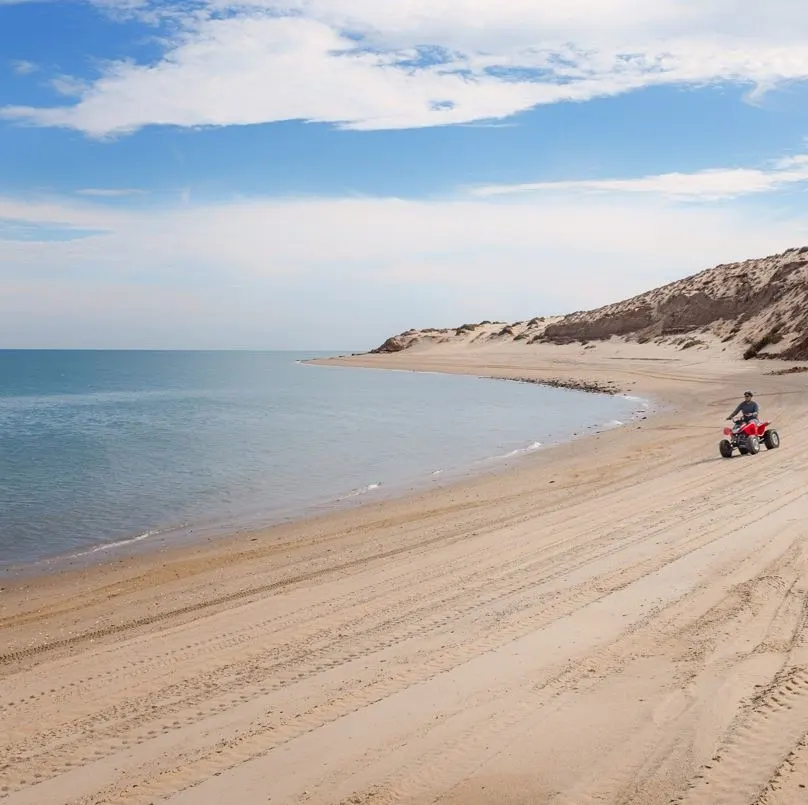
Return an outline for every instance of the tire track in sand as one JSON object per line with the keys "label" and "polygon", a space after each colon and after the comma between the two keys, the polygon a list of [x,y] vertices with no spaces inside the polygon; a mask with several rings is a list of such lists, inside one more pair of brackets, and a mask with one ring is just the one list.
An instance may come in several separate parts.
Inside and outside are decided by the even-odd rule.
{"label": "tire track in sand", "polygon": [[[195,785],[241,763],[266,754],[276,748],[332,722],[382,701],[402,689],[432,679],[446,670],[448,657],[438,655],[422,667],[429,672],[412,678],[385,679],[359,696],[351,694],[335,707],[330,706],[303,715],[297,725],[285,725],[280,729],[271,729],[271,718],[255,721],[243,730],[224,748],[173,757],[173,768],[161,767],[142,768],[140,773],[128,781],[130,786],[136,784],[138,788],[111,786],[80,802],[84,805],[107,802],[117,805],[145,805],[152,800]],[[536,718],[536,708],[542,704],[532,695],[523,700],[524,693],[503,703],[505,716],[500,709],[493,716],[495,723],[503,723],[495,734],[510,734],[520,722]],[[478,741],[487,741],[476,723],[455,745],[457,754],[448,752],[441,766],[448,775],[455,775],[468,761],[461,756],[476,746]],[[449,668],[465,659],[472,659],[503,644],[512,643],[519,635],[507,630],[489,645],[470,645],[458,650]],[[581,670],[577,663],[550,682],[548,690],[567,691],[573,681],[581,678]],[[596,662],[605,668],[618,667],[624,661],[622,650],[609,647],[596,654]],[[406,777],[410,782],[398,780],[397,795],[409,795],[411,786],[420,774],[410,774],[419,767],[409,767]],[[423,760],[430,768],[429,777],[434,778],[438,757],[433,755]],[[650,624],[657,620],[660,613],[652,610],[642,620],[642,624]],[[681,628],[674,618],[670,623],[671,628]],[[262,708],[262,703],[255,702],[253,707]],[[484,734],[492,735],[487,725]],[[760,512],[761,518],[766,516],[765,510]],[[604,599],[614,592],[604,593]]]}
{"label": "tire track in sand", "polygon": [[[387,639],[378,639],[357,646],[359,620],[350,625],[342,624],[339,631],[348,633],[343,640],[302,652],[292,651],[302,638],[298,631],[296,643],[286,645],[290,652],[280,663],[268,663],[265,654],[254,656],[240,667],[219,669],[214,675],[202,676],[161,691],[159,695],[162,720],[147,730],[138,726],[154,716],[153,698],[135,698],[129,705],[135,711],[127,713],[126,702],[120,703],[108,714],[89,708],[85,723],[74,721],[55,731],[32,736],[30,740],[14,747],[15,755],[25,754],[27,766],[35,766],[48,757],[51,767],[46,774],[39,768],[40,775],[46,778],[62,772],[84,754],[79,745],[69,743],[70,736],[81,735],[81,745],[93,746],[96,757],[113,753],[126,746],[137,744],[171,729],[185,727],[238,705],[250,696],[260,696],[343,663],[440,629],[478,609],[529,591],[542,582],[562,578],[591,561],[601,559],[649,537],[643,528],[644,538],[623,539],[611,544],[605,537],[581,556],[573,555],[570,565],[557,564],[558,555],[553,552],[553,572],[535,577],[526,574],[531,570],[540,571],[546,556],[526,565],[523,559],[506,565],[508,572],[499,580],[511,582],[501,588],[489,574],[484,574],[480,585],[470,590],[464,585],[459,593],[436,601],[432,599],[399,617],[372,624],[367,635],[385,635]],[[673,554],[655,555],[651,561],[620,569],[617,574],[587,581],[569,590],[562,596],[548,596],[550,607],[544,606],[544,599],[527,603],[540,605],[539,612],[523,617],[523,628],[534,628],[537,618],[549,619],[556,613],[597,600],[601,589],[612,590],[663,562],[692,543],[700,545],[706,535],[702,533],[692,540],[677,544]],[[336,644],[350,640],[350,654],[335,656],[331,652]],[[391,627],[414,619],[421,625],[398,634]],[[293,663],[296,672],[287,680],[282,670]],[[171,715],[193,707],[194,711],[171,721]],[[450,615],[427,617],[436,610]],[[458,606],[473,591],[475,598]],[[272,676],[278,681],[266,685],[267,676]],[[29,779],[31,774],[21,771],[21,779]],[[525,602],[517,602],[517,611],[524,609]],[[487,588],[489,593],[481,598],[478,593]],[[59,749],[54,753],[52,743],[59,744]],[[237,687],[239,695],[228,695]]]}
{"label": "tire track in sand", "polygon": [[[464,731],[437,741],[418,758],[407,764],[406,772],[386,778],[369,789],[355,791],[344,803],[412,803],[425,801],[440,790],[451,803],[464,803],[463,794],[453,797],[453,791],[495,755],[524,740],[531,729],[567,703],[571,689],[578,694],[596,689],[606,678],[621,673],[629,663],[643,660],[643,646],[656,645],[655,651],[675,651],[681,640],[681,608],[689,609],[699,594],[709,594],[709,583],[704,583],[660,611],[652,612],[613,642],[577,661],[550,679],[522,689],[518,697],[502,696],[485,716],[478,718]],[[642,750],[638,758],[625,757],[625,747],[617,751],[623,766],[607,780],[598,775],[592,785],[582,784],[569,793],[552,799],[553,805],[594,805],[598,803],[655,803],[661,800],[639,796],[638,789],[643,787],[642,773],[650,752],[657,763],[676,748],[682,737],[677,731],[679,725],[686,722],[702,702],[693,700],[661,733],[649,724],[647,740],[639,742]],[[733,585],[722,600],[688,627],[702,631],[703,622],[713,620],[715,612],[730,618],[738,617],[737,631],[742,639],[743,627],[756,611],[749,612],[750,598],[737,594]],[[780,569],[791,564],[794,551],[790,549],[740,586],[768,588]],[[704,655],[698,651],[688,655],[687,662],[693,669],[685,675],[695,677],[703,665]],[[740,654],[722,665],[722,674],[744,661],[746,655]],[[384,761],[385,749],[363,758],[363,764]],[[339,784],[340,774],[321,784],[322,791]],[[775,586],[787,596],[791,585],[785,581]],[[797,618],[797,629],[801,628],[803,618]],[[767,640],[773,633],[767,629]],[[782,603],[774,611],[781,612]]]}
{"label": "tire track in sand", "polygon": [[[784,666],[767,688],[759,692],[737,716],[720,746],[712,763],[702,768],[686,792],[674,801],[679,805],[707,805],[718,802],[728,805],[750,805],[761,802],[791,755],[808,734],[808,654],[806,650],[808,614],[808,592],[802,590],[802,619],[790,642]],[[770,650],[771,646],[763,644],[760,651]]]}

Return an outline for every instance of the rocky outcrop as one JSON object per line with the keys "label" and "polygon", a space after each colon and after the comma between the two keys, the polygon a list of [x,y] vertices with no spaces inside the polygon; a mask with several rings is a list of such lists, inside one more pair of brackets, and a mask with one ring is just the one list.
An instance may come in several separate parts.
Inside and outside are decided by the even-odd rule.
{"label": "rocky outcrop", "polygon": [[578,340],[604,340],[615,336],[648,340],[707,330],[727,341],[745,339],[755,356],[774,344],[797,339],[802,333],[808,320],[808,246],[766,258],[716,267],[633,298],[595,310],[567,315],[545,329],[541,340],[558,344]]}
{"label": "rocky outcrop", "polygon": [[418,340],[416,336],[409,336],[405,334],[389,337],[385,342],[375,349],[371,350],[371,354],[386,354],[399,352],[412,346]]}
{"label": "rocky outcrop", "polygon": [[808,361],[808,247],[800,247],[765,258],[718,266],[623,301],[592,310],[510,324],[486,321],[442,330],[411,330],[389,339],[372,352],[397,352],[420,344],[455,342],[469,343],[515,341],[528,345],[540,343],[562,344],[579,342],[589,346],[614,337],[642,342],[651,341],[673,343],[681,349],[705,348],[710,337],[734,347],[746,358],[779,358],[797,361]]}
{"label": "rocky outcrop", "polygon": [[776,356],[783,359],[797,361],[808,361],[808,334],[806,336],[798,340]]}

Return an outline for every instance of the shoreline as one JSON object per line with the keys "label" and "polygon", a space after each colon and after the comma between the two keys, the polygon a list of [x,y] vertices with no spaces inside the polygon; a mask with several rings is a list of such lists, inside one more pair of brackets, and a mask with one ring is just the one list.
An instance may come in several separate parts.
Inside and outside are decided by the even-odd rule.
{"label": "shoreline", "polygon": [[[688,805],[710,801],[699,797],[753,783],[762,791],[776,771],[753,745],[742,764],[726,736],[754,721],[806,661],[802,592],[808,585],[808,552],[803,535],[807,449],[793,435],[808,411],[801,374],[766,376],[767,366],[731,361],[719,352],[681,353],[650,346],[611,344],[584,352],[574,347],[447,349],[330,360],[330,364],[532,378],[591,379],[664,404],[665,410],[639,422],[543,450],[504,472],[276,527],[2,586],[0,726],[10,761],[1,774],[10,805],[49,805],[108,800],[127,805],[213,805],[226,799],[257,803],[422,802],[475,805],[491,802],[619,801],[629,787],[643,805],[680,797]],[[783,436],[783,449],[728,461],[717,456],[722,423],[743,388],[751,384]],[[808,781],[808,750],[790,744],[789,724],[802,722],[802,701],[748,733],[793,754],[794,781]],[[743,486],[746,506],[739,511],[736,487]]]}
{"label": "shoreline", "polygon": [[[605,382],[571,378],[543,378],[490,374],[476,375],[479,379],[531,384],[560,389],[612,396],[623,393],[617,385],[610,381]],[[298,362],[303,365],[326,367],[342,367],[359,368],[383,371],[400,371],[418,374],[472,374],[471,372],[451,371],[432,371],[416,368],[396,367],[391,364],[389,358],[380,360],[374,358],[372,353],[355,353],[350,356],[341,356],[306,359]],[[405,364],[408,356],[404,356]],[[377,362],[385,365],[376,365]]]}
{"label": "shoreline", "polygon": [[[370,504],[398,501],[433,488],[444,489],[487,475],[496,475],[518,467],[521,462],[529,461],[539,449],[543,451],[560,449],[578,439],[591,437],[612,428],[611,421],[581,424],[580,430],[534,447],[532,443],[504,454],[493,454],[469,463],[389,483],[383,481],[330,498],[309,502],[288,510],[280,509],[270,512],[257,512],[225,522],[214,519],[185,524],[156,526],[133,536],[99,541],[13,563],[0,563],[0,583],[36,578],[53,573],[88,570],[104,563],[176,549],[189,548],[200,542],[225,541],[240,535],[262,533],[279,526],[299,524]],[[636,420],[648,418],[662,407],[650,399],[623,394],[614,384],[560,379],[539,380],[531,377],[478,375],[479,379],[523,383],[632,400],[643,406],[642,411],[635,410],[626,422],[621,421],[616,427],[625,427]],[[333,365],[345,358],[320,357],[296,361],[301,364],[320,367]],[[422,373],[418,370],[381,367],[364,367],[352,364],[351,368]]]}

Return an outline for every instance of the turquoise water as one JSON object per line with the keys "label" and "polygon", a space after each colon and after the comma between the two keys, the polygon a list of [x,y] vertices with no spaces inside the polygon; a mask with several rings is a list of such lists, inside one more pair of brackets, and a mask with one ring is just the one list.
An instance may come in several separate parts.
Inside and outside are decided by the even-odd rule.
{"label": "turquoise water", "polygon": [[273,522],[455,477],[460,473],[494,468],[518,456],[591,428],[623,423],[643,408],[638,400],[458,376],[311,366],[299,363],[313,353],[220,352],[0,351],[0,566],[20,565],[54,555],[80,555],[192,531],[223,530]]}

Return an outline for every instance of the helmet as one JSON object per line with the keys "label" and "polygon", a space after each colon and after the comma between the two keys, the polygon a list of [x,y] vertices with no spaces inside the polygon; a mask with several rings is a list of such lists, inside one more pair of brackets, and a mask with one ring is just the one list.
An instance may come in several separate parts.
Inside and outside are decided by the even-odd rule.
{"label": "helmet", "polygon": [[752,391],[748,390],[744,392],[744,396],[748,396],[750,397],[754,396]]}

